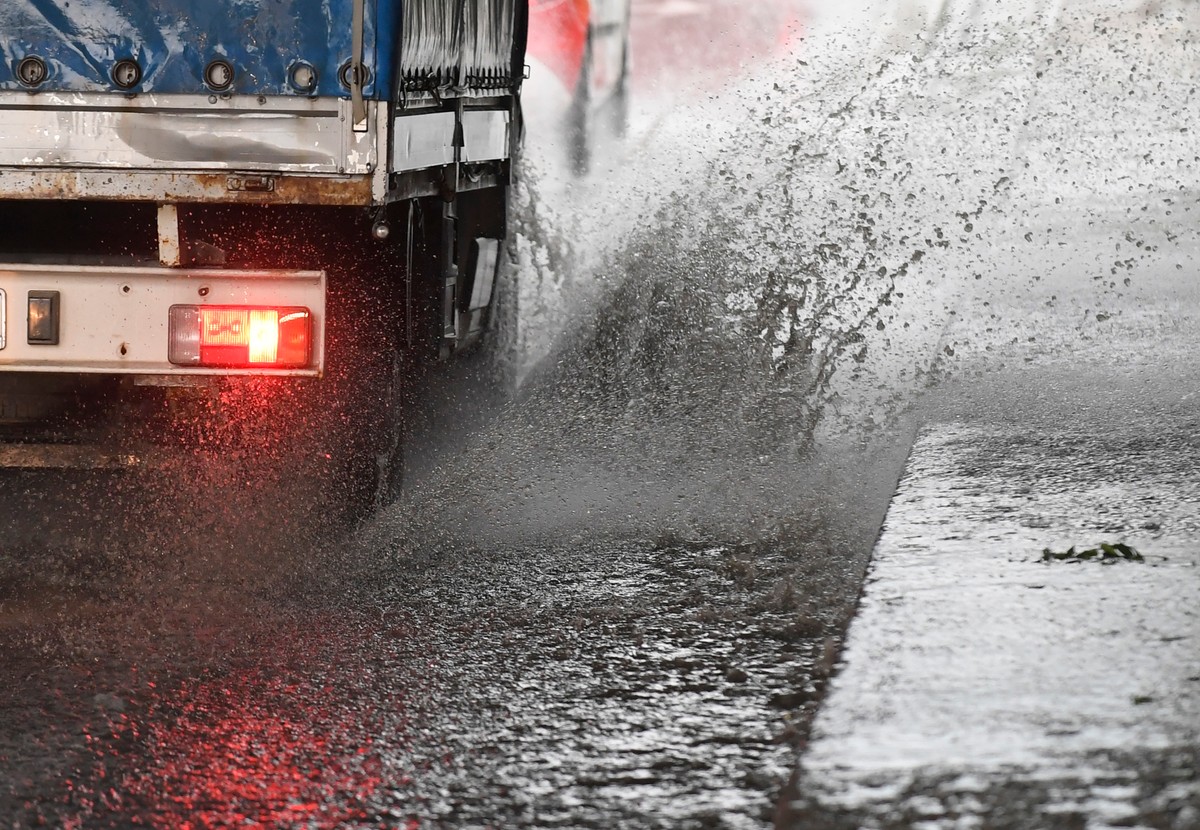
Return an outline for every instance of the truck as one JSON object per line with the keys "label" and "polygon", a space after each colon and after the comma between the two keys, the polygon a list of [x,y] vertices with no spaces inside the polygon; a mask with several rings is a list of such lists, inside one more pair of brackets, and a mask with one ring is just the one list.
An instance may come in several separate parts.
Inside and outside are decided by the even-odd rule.
{"label": "truck", "polygon": [[0,18],[0,468],[137,468],[174,454],[285,455],[347,505],[379,505],[398,493],[411,381],[429,366],[480,349],[493,326],[508,223],[509,190],[520,143],[528,0],[5,0]]}

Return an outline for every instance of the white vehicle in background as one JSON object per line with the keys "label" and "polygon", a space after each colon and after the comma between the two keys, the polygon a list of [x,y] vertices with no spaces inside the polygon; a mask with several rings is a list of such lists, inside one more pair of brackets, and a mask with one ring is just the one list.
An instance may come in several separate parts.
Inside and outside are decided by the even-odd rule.
{"label": "white vehicle in background", "polygon": [[527,56],[531,76],[526,86],[525,112],[535,147],[545,146],[579,176],[590,171],[595,146],[607,137],[624,135],[628,113],[630,54],[630,0],[531,0],[529,10],[529,34]]}

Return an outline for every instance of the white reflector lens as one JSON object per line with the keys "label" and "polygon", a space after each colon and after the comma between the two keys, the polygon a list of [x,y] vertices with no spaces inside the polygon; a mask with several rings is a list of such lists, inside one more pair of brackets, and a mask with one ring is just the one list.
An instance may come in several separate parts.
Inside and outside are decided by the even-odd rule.
{"label": "white reflector lens", "polygon": [[264,308],[258,307],[196,306],[172,306],[170,310],[168,361],[177,365],[226,367],[297,368],[308,366],[311,358],[311,315],[308,309],[296,307]]}
{"label": "white reflector lens", "polygon": [[171,306],[169,320],[169,362],[178,365],[198,365],[200,361],[200,318],[198,306]]}
{"label": "white reflector lens", "polygon": [[277,358],[279,335],[279,313],[275,310],[251,310],[249,314],[249,363],[276,363]]}

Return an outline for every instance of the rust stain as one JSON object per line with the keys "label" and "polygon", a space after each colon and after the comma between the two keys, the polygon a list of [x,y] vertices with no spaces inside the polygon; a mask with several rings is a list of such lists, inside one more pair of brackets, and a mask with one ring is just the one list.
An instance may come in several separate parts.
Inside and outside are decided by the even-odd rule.
{"label": "rust stain", "polygon": [[[204,173],[150,173],[138,171],[70,171],[47,170],[15,172],[0,170],[0,199],[88,199],[122,201],[151,201],[185,203],[300,204],[343,206],[371,206],[372,202],[371,176],[301,176],[252,172],[237,174],[232,171]],[[231,175],[249,177],[269,176],[275,181],[272,190],[230,190],[229,183]]]}

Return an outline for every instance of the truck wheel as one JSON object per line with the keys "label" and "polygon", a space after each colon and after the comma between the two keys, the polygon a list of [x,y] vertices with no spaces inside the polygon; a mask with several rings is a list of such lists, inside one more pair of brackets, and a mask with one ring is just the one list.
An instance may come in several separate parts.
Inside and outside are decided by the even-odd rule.
{"label": "truck wheel", "polygon": [[320,497],[344,523],[358,523],[400,496],[414,361],[402,344],[402,309],[395,295],[396,276],[390,251],[381,249],[364,252],[335,251],[341,262],[329,269],[326,320],[326,376],[312,382],[301,441],[321,468],[318,481],[325,491]]}
{"label": "truck wheel", "polygon": [[406,371],[409,364],[398,350],[393,350],[390,371],[382,402],[381,420],[374,458],[375,472],[373,503],[376,507],[384,507],[398,500],[401,494],[404,475],[405,450],[408,438],[409,413],[411,409],[412,380]]}
{"label": "truck wheel", "polygon": [[357,367],[347,380],[347,386],[338,394],[344,415],[342,422],[344,432],[333,454],[342,456],[335,465],[333,485],[349,521],[357,523],[400,498],[404,474],[404,456],[407,439],[413,385],[409,370],[410,361],[389,339],[370,360],[373,365]]}

